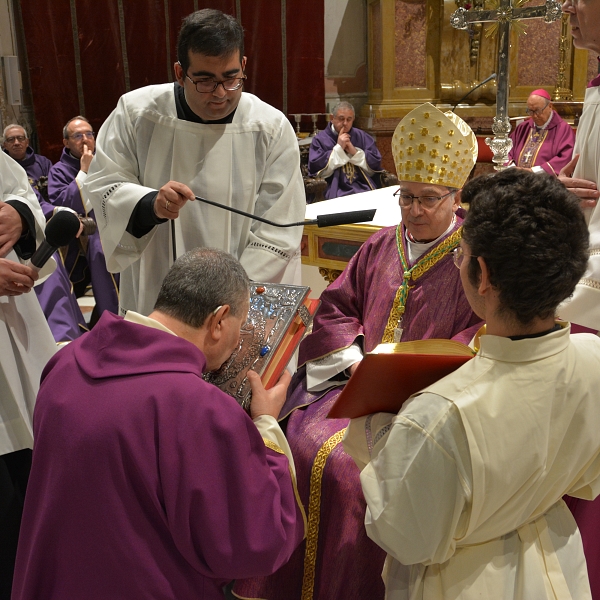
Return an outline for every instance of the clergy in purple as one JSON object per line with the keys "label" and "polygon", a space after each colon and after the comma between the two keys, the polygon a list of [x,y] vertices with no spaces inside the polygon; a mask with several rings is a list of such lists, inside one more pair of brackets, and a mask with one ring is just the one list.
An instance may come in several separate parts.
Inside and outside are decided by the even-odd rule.
{"label": "clergy in purple", "polygon": [[[53,255],[58,268],[42,283],[37,285],[34,289],[56,342],[70,341],[77,338],[83,331],[87,330],[85,321],[73,292],[71,283],[59,252]],[[49,219],[53,214],[55,207],[47,201],[47,178],[52,164],[49,159],[41,155],[36,154],[30,146],[27,134],[23,126],[12,124],[5,128],[3,138],[4,151],[20,165],[26,171],[30,184],[35,192],[45,217]],[[45,182],[40,186],[40,178],[46,178]]]}
{"label": "clergy in purple", "polygon": [[[89,200],[83,196],[81,187],[87,176],[87,172],[92,159],[95,146],[94,134],[88,121],[84,117],[78,116],[68,121],[63,130],[63,140],[64,146],[60,161],[53,166],[49,173],[48,186],[49,201],[55,206],[62,206],[70,208],[79,214],[94,217],[93,211]],[[89,236],[85,257],[81,252],[79,242],[75,241],[70,246],[65,262],[72,282],[76,283],[85,277],[85,269],[88,269],[98,313],[108,310],[114,313],[118,313],[118,275],[109,273],[107,269],[99,233]]]}
{"label": "clergy in purple", "polygon": [[148,317],[128,312],[125,319],[105,312],[94,329],[60,351],[45,369],[34,415],[35,447],[21,530],[12,600],[40,600],[132,598],[223,599],[223,589],[232,579],[269,574],[285,563],[304,536],[304,514],[296,499],[294,463],[286,440],[276,421],[290,377],[286,374],[275,388],[265,391],[257,374],[250,373],[253,395],[250,417],[234,399],[202,379],[203,371],[218,368],[237,346],[241,324],[245,322],[249,304],[249,280],[238,261],[221,250],[202,248],[187,253],[174,264],[164,281],[153,313]]}
{"label": "clergy in purple", "polygon": [[532,92],[528,98],[526,110],[530,118],[519,124],[510,136],[513,142],[513,146],[509,154],[509,160],[513,162],[515,166],[536,172],[543,171],[557,176],[562,168],[571,160],[575,139],[575,134],[572,128],[566,121],[562,119],[554,109],[549,94],[546,90],[540,89]]}
{"label": "clergy in purple", "polygon": [[[409,145],[394,142],[396,167],[402,178],[397,195],[401,207],[402,221],[398,226],[382,229],[364,243],[343,272],[321,295],[322,303],[315,317],[312,334],[300,345],[299,369],[294,378],[280,418],[287,418],[286,434],[295,459],[300,497],[308,512],[307,538],[284,567],[271,577],[236,582],[234,590],[240,597],[276,600],[335,599],[354,600],[383,600],[385,591],[382,576],[385,552],[367,537],[364,524],[366,506],[355,462],[344,452],[341,442],[349,420],[326,418],[341,389],[358,365],[364,353],[372,351],[379,343],[433,338],[455,339],[468,344],[482,324],[466,300],[452,253],[461,239],[462,211],[456,186],[465,182],[457,175],[459,164],[450,172],[442,153],[432,150],[450,143],[467,151],[461,172],[465,180],[477,157],[476,139],[469,127],[455,115],[450,118],[428,103],[410,113],[399,125],[404,139],[408,138],[411,118],[421,132],[426,118],[428,133],[420,136],[426,152],[436,154],[434,183],[424,183],[413,180],[422,177],[414,162],[407,167],[399,156]],[[451,142],[442,136],[450,130]]]}
{"label": "clergy in purple", "polygon": [[378,175],[381,170],[381,156],[373,138],[365,132],[352,126],[356,115],[353,106],[347,102],[340,102],[333,111],[331,121],[326,128],[315,136],[309,150],[309,176],[326,178],[328,185],[325,197],[329,199],[380,188]]}

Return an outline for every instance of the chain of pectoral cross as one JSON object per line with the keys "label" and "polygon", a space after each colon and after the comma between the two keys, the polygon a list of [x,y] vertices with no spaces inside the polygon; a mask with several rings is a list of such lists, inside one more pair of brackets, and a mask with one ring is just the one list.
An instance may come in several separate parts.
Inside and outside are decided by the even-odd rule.
{"label": "chain of pectoral cross", "polygon": [[546,0],[544,5],[529,7],[523,7],[527,0],[494,0],[494,5],[491,9],[475,10],[457,9],[451,17],[450,21],[452,26],[457,29],[468,29],[470,23],[494,23],[499,36],[498,53],[497,82],[496,114],[492,127],[494,138],[486,138],[486,142],[494,154],[493,160],[497,169],[501,169],[508,159],[508,155],[512,146],[512,142],[508,135],[512,129],[508,116],[510,26],[513,22],[533,18],[543,18],[546,23],[552,23],[561,17],[561,3],[557,0]]}

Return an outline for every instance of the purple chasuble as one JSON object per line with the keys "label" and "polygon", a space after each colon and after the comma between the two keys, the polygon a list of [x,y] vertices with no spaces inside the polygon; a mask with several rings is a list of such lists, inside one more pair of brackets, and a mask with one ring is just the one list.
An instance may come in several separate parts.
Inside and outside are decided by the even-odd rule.
{"label": "purple chasuble", "polygon": [[[99,314],[107,310],[114,313],[118,313],[118,288],[119,278],[118,274],[112,274],[107,271],[106,264],[99,233],[97,232],[88,237],[87,251],[84,257],[80,250],[80,244],[77,239],[70,244],[65,263],[66,267],[72,282],[77,283],[85,277],[85,270],[88,268],[96,303]],[[94,217],[93,210],[87,215],[83,203],[79,186],[75,179],[80,169],[80,160],[72,156],[67,148],[63,148],[60,161],[51,168],[48,181],[49,200],[55,206],[65,206],[75,210],[78,214]]]}
{"label": "purple chasuble", "polygon": [[[55,272],[50,275],[46,281],[34,287],[35,292],[56,342],[72,341],[80,336],[82,332],[87,330],[86,323],[72,290],[71,282],[60,255],[57,251],[53,256],[57,266]],[[51,217],[55,207],[43,198],[38,189],[38,182],[41,176],[48,176],[52,164],[50,160],[43,156],[34,153],[32,148],[28,147],[26,157],[21,161],[15,161],[23,167],[28,176],[29,182],[35,192],[46,219]]]}
{"label": "purple chasuble", "polygon": [[513,146],[509,154],[509,159],[515,162],[516,166],[525,167],[541,166],[546,172],[557,176],[562,168],[571,160],[575,139],[575,134],[571,126],[554,111],[551,122],[546,129],[537,132],[532,117],[518,125],[510,136],[513,141]]}
{"label": "purple chasuble", "polygon": [[288,459],[284,454],[267,447],[252,420],[233,399],[201,378],[206,361],[201,351],[184,339],[105,313],[93,330],[59,351],[45,368],[34,414],[35,446],[20,535],[12,600],[118,599],[155,598],[222,600],[222,586],[232,579],[269,574],[286,562],[304,535],[303,517],[295,497]]}
{"label": "purple chasuble", "polygon": [[[325,419],[341,388],[313,393],[306,391],[305,367],[301,367],[293,379],[280,417],[289,416],[286,434],[295,459],[299,494],[308,514],[308,536],[286,565],[270,577],[235,583],[234,591],[242,597],[275,600],[300,600],[304,577],[312,571],[304,567],[314,563],[312,599],[383,600],[385,592],[381,574],[386,553],[367,537],[364,522],[366,506],[359,479],[359,471],[351,457],[346,455],[340,442],[349,419]],[[367,353],[380,343],[403,275],[396,239],[396,226],[380,230],[364,243],[343,272],[321,295],[322,303],[314,319],[313,333],[302,342],[300,349],[300,365],[349,346],[358,338]],[[410,290],[403,319],[403,341],[431,338],[444,338],[469,343],[482,324],[481,320],[473,313],[463,292],[459,270],[455,267],[451,251],[417,280]],[[311,485],[311,476],[317,456],[319,465],[324,467],[320,485]],[[311,516],[309,510],[310,498],[317,499],[321,491],[318,513]],[[311,518],[320,517],[315,535],[311,535]],[[443,243],[460,225],[460,218],[452,231],[438,243]],[[401,239],[408,257],[403,229]]]}
{"label": "purple chasuble", "polygon": [[[375,189],[380,186],[376,184],[373,178],[365,173],[361,168],[349,162],[345,165],[338,168],[326,179],[328,186],[325,197],[329,199]],[[337,142],[338,136],[329,123],[327,127],[315,136],[310,146],[308,167],[310,176],[317,176],[319,172],[327,166],[331,153]],[[367,163],[373,171],[381,171],[381,156],[373,138],[367,133],[354,127],[349,132],[351,142],[355,147],[364,150]]]}

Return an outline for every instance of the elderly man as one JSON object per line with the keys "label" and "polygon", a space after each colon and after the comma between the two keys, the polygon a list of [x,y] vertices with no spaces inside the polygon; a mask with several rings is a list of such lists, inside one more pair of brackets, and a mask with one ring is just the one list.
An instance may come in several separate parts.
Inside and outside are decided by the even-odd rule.
{"label": "elderly man", "polygon": [[43,239],[45,219],[23,169],[5,153],[0,152],[0,598],[10,598],[12,577],[21,515],[31,460],[31,449],[33,445],[33,411],[42,369],[57,349],[37,299],[30,291],[38,275],[33,269],[21,262],[31,257],[36,247]]}
{"label": "elderly man", "polygon": [[203,9],[185,18],[178,37],[175,83],[142,88],[125,95],[99,131],[97,150],[86,184],[97,217],[110,271],[122,273],[120,304],[122,309],[133,309],[146,315],[151,311],[162,280],[172,262],[174,253],[181,253],[200,245],[219,247],[239,258],[252,280],[299,283],[301,228],[280,229],[194,200],[196,195],[278,222],[302,221],[306,206],[296,135],[285,115],[243,90],[246,64],[242,26],[232,17],[214,9]]}
{"label": "elderly man", "polygon": [[202,379],[202,372],[218,368],[236,348],[249,305],[249,280],[239,262],[224,251],[204,248],[188,252],[173,265],[162,285],[154,311],[147,317],[129,311],[124,319],[106,312],[92,331],[60,351],[45,369],[35,412],[35,448],[16,565],[13,600],[84,598],[91,600],[113,598],[223,598],[222,587],[235,578],[270,573],[286,561],[305,533],[302,509],[296,500],[294,466],[289,446],[275,419],[285,398],[289,375],[266,393],[257,374],[249,373],[253,392],[250,418],[234,399]]}
{"label": "elderly man", "polygon": [[[88,120],[80,115],[68,120],[63,129],[63,141],[64,147],[59,162],[54,165],[50,171],[48,183],[49,201],[55,206],[68,207],[79,214],[96,218],[92,207],[82,189],[92,160],[95,148],[95,135]],[[69,247],[65,263],[74,284],[91,279],[98,317],[106,310],[114,313],[118,313],[118,278],[107,271],[105,258],[99,234],[97,232],[87,237],[87,248],[81,248],[79,241],[74,241]]]}
{"label": "elderly man", "polygon": [[[402,221],[398,226],[382,229],[363,244],[338,279],[323,292],[311,335],[300,346],[300,369],[295,377],[281,417],[289,416],[286,432],[296,461],[300,497],[309,508],[307,542],[292,557],[289,563],[270,579],[237,583],[235,592],[244,597],[277,599],[306,597],[321,598],[342,598],[346,600],[383,599],[384,591],[381,575],[385,553],[366,537],[363,525],[365,506],[359,483],[359,471],[340,445],[348,419],[326,419],[329,410],[365,352],[373,350],[379,343],[434,338],[454,339],[468,343],[481,325],[481,320],[471,310],[452,259],[452,252],[460,243],[462,217],[457,190],[468,177],[477,157],[477,142],[468,125],[453,113],[444,114],[428,103],[408,114],[397,126],[392,145],[400,186],[396,194],[401,205]],[[421,164],[415,156],[427,157],[427,164]]]}
{"label": "elderly man", "polygon": [[[36,285],[34,289],[54,337],[57,342],[66,342],[77,338],[81,333],[87,329],[86,323],[72,290],[72,286],[68,274],[58,252],[53,255],[58,268],[42,283]],[[28,137],[24,128],[19,125],[11,124],[4,129],[4,151],[26,170],[29,182],[37,196],[44,215],[48,219],[52,216],[55,207],[47,201],[47,180],[40,189],[40,177],[47,178],[52,164],[50,160],[33,152],[28,143]]]}
{"label": "elderly man", "polygon": [[486,321],[486,332],[478,338],[479,353],[457,371],[410,398],[397,415],[380,413],[351,421],[343,445],[357,463],[368,508],[365,519],[367,534],[388,553],[384,575],[388,600],[468,600],[486,598],[522,600],[536,599],[591,598],[581,540],[577,527],[561,496],[566,493],[589,499],[600,494],[600,441],[596,430],[600,417],[597,389],[600,385],[600,339],[590,334],[570,335],[570,325],[555,321],[556,306],[571,293],[585,269],[588,255],[588,232],[577,201],[554,177],[511,170],[471,181],[461,195],[471,205],[463,226],[463,238],[455,255],[465,293],[475,312]]}
{"label": "elderly man", "polygon": [[539,89],[532,92],[528,98],[526,111],[530,118],[519,124],[510,136],[513,142],[513,146],[509,154],[509,158],[515,166],[537,172],[545,171],[550,174],[557,176],[562,168],[571,160],[575,137],[572,127],[557,114],[553,107],[549,93],[543,89]]}
{"label": "elderly man", "polygon": [[365,132],[353,126],[355,115],[354,107],[349,102],[340,102],[333,110],[330,124],[315,136],[310,147],[308,167],[310,175],[325,178],[329,184],[325,197],[329,199],[370,190],[380,187],[373,177],[381,168],[381,156],[373,138]]}

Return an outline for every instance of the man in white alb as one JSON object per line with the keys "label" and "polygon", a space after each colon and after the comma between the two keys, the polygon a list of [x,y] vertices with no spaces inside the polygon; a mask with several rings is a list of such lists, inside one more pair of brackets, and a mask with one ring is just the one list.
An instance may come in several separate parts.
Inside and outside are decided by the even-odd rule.
{"label": "man in white alb", "polygon": [[[304,219],[305,201],[297,141],[288,119],[280,112],[242,89],[246,62],[241,25],[234,18],[216,10],[204,9],[187,16],[179,33],[174,83],[147,87],[125,94],[98,133],[96,152],[85,185],[95,211],[109,271],[121,272],[120,311],[131,309],[146,315],[152,310],[161,283],[173,261],[173,245],[178,255],[198,246],[211,246],[226,250],[238,258],[252,280],[299,283],[301,228],[276,228],[194,200],[195,194],[277,222],[295,222]],[[171,238],[171,221],[175,222],[175,240]]]}

